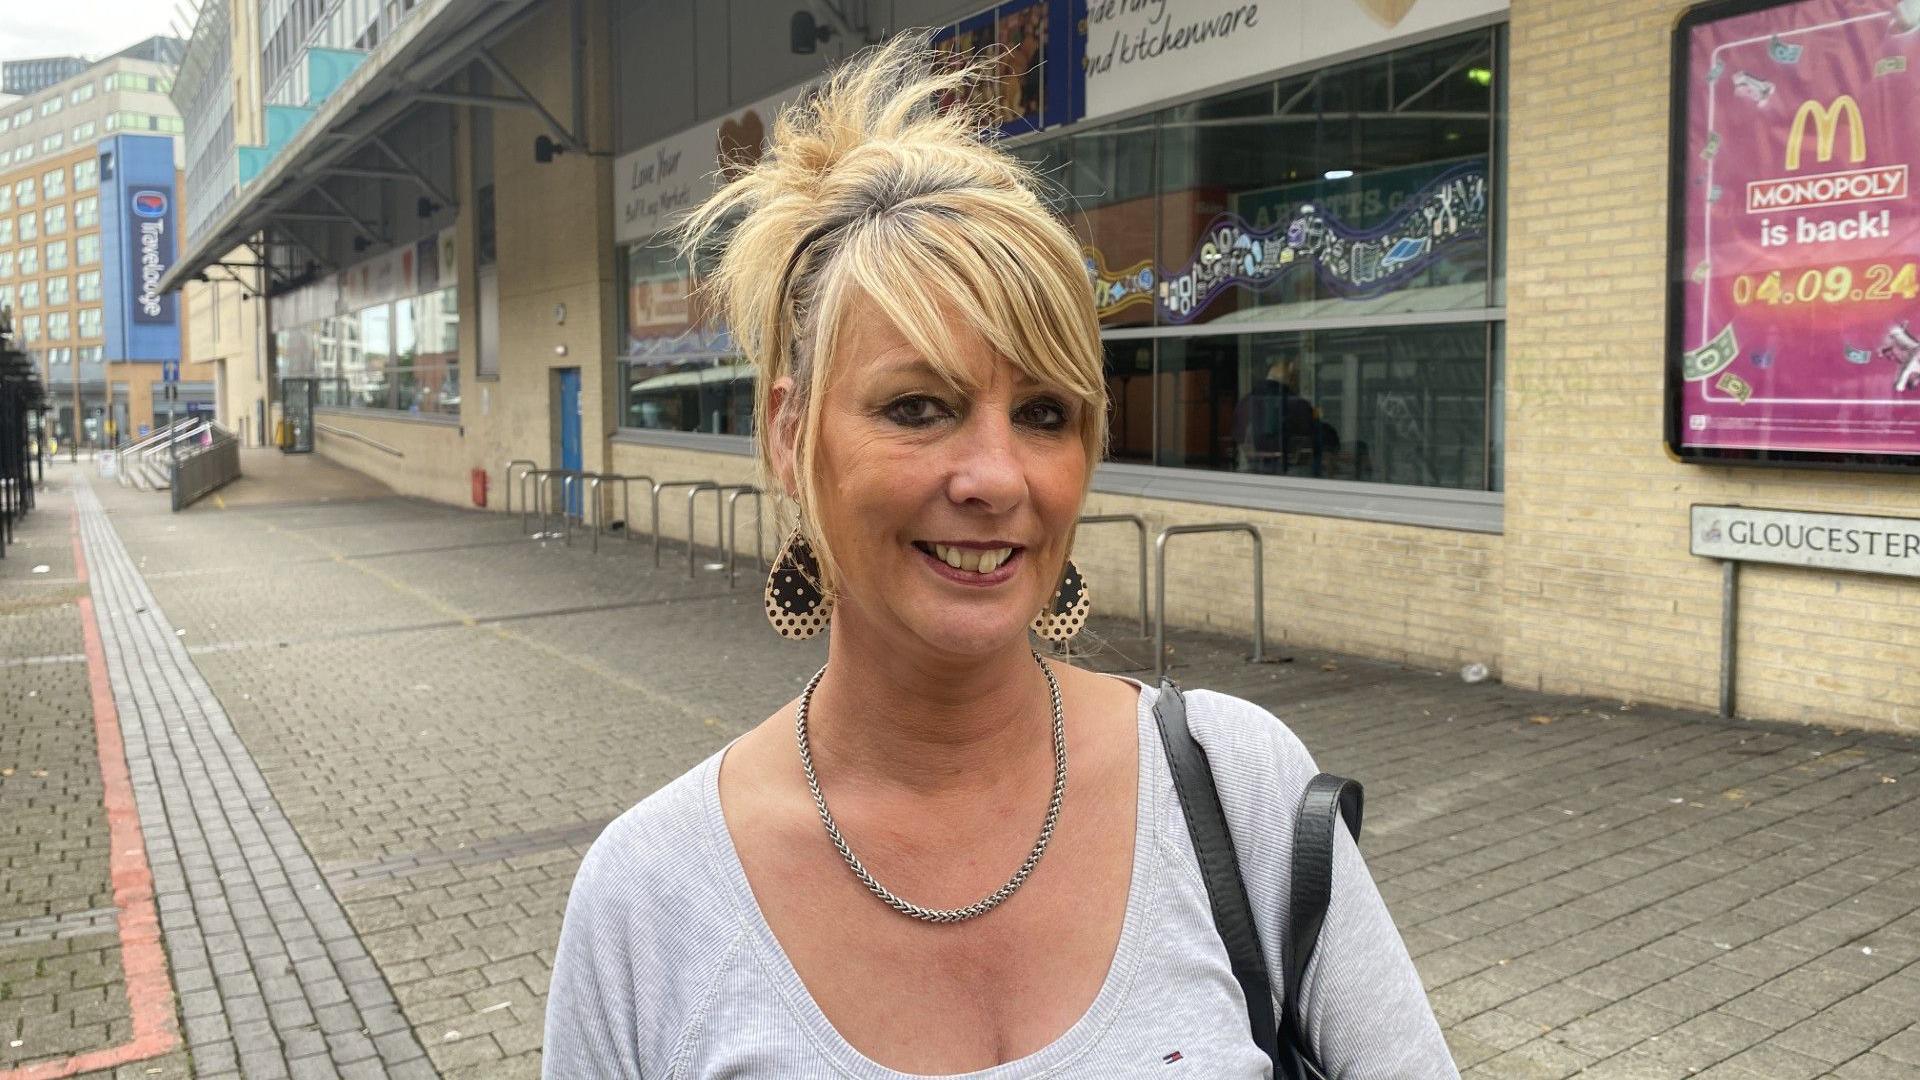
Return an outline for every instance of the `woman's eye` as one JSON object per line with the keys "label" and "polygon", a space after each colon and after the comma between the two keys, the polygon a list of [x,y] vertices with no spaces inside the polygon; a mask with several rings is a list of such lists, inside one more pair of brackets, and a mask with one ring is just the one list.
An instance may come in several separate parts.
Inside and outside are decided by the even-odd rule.
{"label": "woman's eye", "polygon": [[936,399],[927,396],[915,395],[895,400],[886,408],[887,416],[892,421],[910,427],[924,426],[950,415],[950,410]]}
{"label": "woman's eye", "polygon": [[1016,415],[1017,420],[1024,424],[1045,430],[1057,430],[1067,425],[1068,417],[1066,407],[1057,402],[1047,399],[1039,399],[1022,405]]}

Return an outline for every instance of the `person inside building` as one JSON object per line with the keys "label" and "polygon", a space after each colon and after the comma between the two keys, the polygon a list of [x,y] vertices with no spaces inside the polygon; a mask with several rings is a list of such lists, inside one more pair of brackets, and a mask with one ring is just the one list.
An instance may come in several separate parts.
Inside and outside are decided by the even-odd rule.
{"label": "person inside building", "polygon": [[1299,358],[1290,356],[1274,361],[1264,376],[1235,407],[1232,435],[1244,458],[1243,470],[1266,474],[1284,474],[1293,471],[1325,476],[1324,459],[1340,449],[1338,431],[1320,418],[1318,408],[1298,390]]}
{"label": "person inside building", "polygon": [[[759,377],[754,428],[768,490],[784,495],[798,523],[767,582],[766,608],[777,631],[795,639],[830,628],[825,664],[793,701],[610,824],[586,856],[572,889],[553,969],[544,1051],[547,1077],[1166,1077],[1169,1063],[1215,1080],[1272,1075],[1214,919],[1154,716],[1159,690],[1043,658],[1029,638],[1069,635],[1086,613],[1086,584],[1069,560],[1078,517],[1107,434],[1101,339],[1078,241],[1042,202],[1032,173],[979,135],[993,119],[954,102],[985,67],[943,65],[921,37],[904,36],[859,56],[777,124],[764,155],[689,217],[686,245],[726,243],[709,283]],[[1411,960],[1354,842],[1336,829],[1331,907],[1300,989],[1305,1034],[1330,1077],[1393,1080],[1458,1077]],[[1194,690],[1184,695],[1189,726],[1209,757],[1269,968],[1280,973],[1294,810],[1315,766],[1301,742],[1271,713],[1234,697]]]}

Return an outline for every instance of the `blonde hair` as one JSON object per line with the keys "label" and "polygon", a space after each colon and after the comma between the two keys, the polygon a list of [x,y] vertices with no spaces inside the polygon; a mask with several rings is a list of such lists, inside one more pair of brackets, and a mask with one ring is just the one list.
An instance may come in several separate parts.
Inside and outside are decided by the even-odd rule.
{"label": "blonde hair", "polygon": [[781,376],[792,376],[797,511],[829,582],[838,577],[813,512],[819,505],[816,459],[820,400],[831,377],[842,324],[854,300],[865,297],[957,391],[971,380],[958,358],[956,321],[1030,377],[1078,400],[1089,475],[1105,448],[1107,417],[1103,359],[1092,292],[1079,243],[1037,194],[1038,181],[1025,164],[990,143],[984,134],[997,119],[989,96],[972,93],[980,80],[995,78],[994,61],[937,52],[921,32],[869,49],[839,68],[820,92],[781,111],[765,153],[679,224],[681,253],[696,261],[702,247],[724,243],[716,268],[701,282],[757,373],[755,428],[762,472],[776,482],[771,387]]}

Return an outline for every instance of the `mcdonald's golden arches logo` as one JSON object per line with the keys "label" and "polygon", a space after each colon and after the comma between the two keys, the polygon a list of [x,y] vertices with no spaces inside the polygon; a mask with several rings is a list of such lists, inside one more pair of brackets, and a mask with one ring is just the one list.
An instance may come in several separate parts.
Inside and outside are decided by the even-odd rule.
{"label": "mcdonald's golden arches logo", "polygon": [[1824,105],[1813,99],[1804,100],[1796,113],[1789,132],[1784,167],[1791,172],[1800,169],[1803,146],[1809,120],[1813,122],[1818,162],[1829,162],[1833,157],[1841,119],[1848,120],[1850,140],[1849,148],[1851,163],[1862,163],[1867,157],[1866,130],[1859,105],[1852,96],[1843,94]]}

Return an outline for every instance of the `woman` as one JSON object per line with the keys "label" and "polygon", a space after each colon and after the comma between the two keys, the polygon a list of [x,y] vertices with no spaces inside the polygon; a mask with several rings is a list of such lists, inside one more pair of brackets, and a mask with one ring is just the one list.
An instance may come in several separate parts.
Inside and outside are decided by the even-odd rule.
{"label": "woman", "polygon": [[[1085,594],[1067,562],[1077,516],[1105,439],[1106,406],[1098,329],[1082,256],[1070,232],[1044,209],[1020,164],[976,138],[983,117],[929,103],[963,101],[965,72],[940,67],[921,40],[898,40],[846,66],[815,99],[783,116],[764,158],[701,207],[686,226],[689,250],[729,226],[713,286],[759,378],[756,426],[765,473],[791,501],[801,522],[768,583],[769,616],[790,637],[831,624],[829,662],[798,699],[612,824],[586,857],[570,897],[550,995],[544,1069],[549,1077],[1176,1076],[1255,1078],[1269,1073],[1218,935],[1152,717],[1153,689],[1044,660],[1029,648],[1029,624],[1055,636],[1076,626]],[[1308,1032],[1332,1076],[1400,1079],[1456,1076],[1405,949],[1352,842],[1341,833],[1331,911],[1303,989]],[[1273,971],[1280,971],[1292,810],[1314,766],[1297,740],[1267,712],[1234,698],[1192,692],[1188,721],[1211,758]]]}

